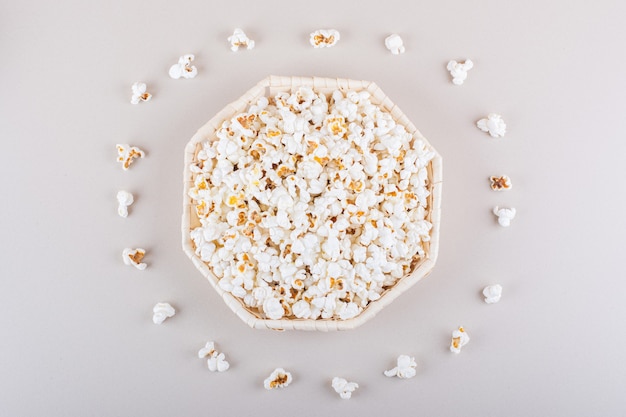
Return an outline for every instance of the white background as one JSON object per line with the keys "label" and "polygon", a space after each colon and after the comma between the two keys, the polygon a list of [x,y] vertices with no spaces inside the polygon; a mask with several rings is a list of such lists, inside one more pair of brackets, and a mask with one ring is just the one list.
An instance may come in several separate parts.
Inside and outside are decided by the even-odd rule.
{"label": "white background", "polygon": [[[0,182],[3,197],[0,202],[0,416],[120,416],[293,415],[556,416],[620,416],[626,409],[624,233],[626,158],[625,2],[617,0],[589,1],[571,0],[510,2],[453,0],[436,2],[322,0],[306,2],[127,1],[85,2],[75,0],[4,2],[0,5]],[[444,179],[440,255],[434,271],[361,328],[341,333],[272,332],[249,329],[228,308],[181,251],[183,148],[194,132],[222,108],[268,74],[340,77],[375,81],[443,155]],[[232,364],[227,374],[211,374],[196,353],[209,340],[215,340]],[[505,138],[497,141],[475,128],[475,122],[490,112],[501,113],[509,128]],[[383,377],[400,353],[416,356],[418,375],[409,381]],[[195,53],[199,76],[192,80],[171,80],[167,69],[184,53]],[[334,49],[315,50],[308,45],[308,33],[319,28],[338,28],[342,38]],[[116,161],[115,143],[132,143],[148,153],[126,173]],[[278,365],[291,370],[295,381],[285,390],[267,392],[262,387],[262,380]],[[454,86],[445,67],[448,60],[471,58],[475,64],[464,86]],[[121,264],[123,247],[147,248],[148,270],[139,271]],[[258,43],[254,50],[231,53],[225,39],[239,26]],[[350,401],[343,401],[329,388],[332,376],[343,376],[362,385]],[[172,303],[179,313],[159,327],[151,323],[151,307],[160,300]],[[490,210],[495,205],[516,206],[518,215],[509,229],[500,228]],[[134,193],[136,201],[127,220],[117,216],[115,194],[122,188]],[[459,356],[449,353],[450,333],[463,324],[472,339]],[[134,106],[129,103],[132,82],[146,81],[154,100]],[[500,304],[485,305],[479,292],[489,283],[501,283],[505,290]],[[395,31],[405,39],[406,54],[394,57],[383,46],[384,37]],[[487,177],[507,173],[515,186],[503,194],[490,191]]]}

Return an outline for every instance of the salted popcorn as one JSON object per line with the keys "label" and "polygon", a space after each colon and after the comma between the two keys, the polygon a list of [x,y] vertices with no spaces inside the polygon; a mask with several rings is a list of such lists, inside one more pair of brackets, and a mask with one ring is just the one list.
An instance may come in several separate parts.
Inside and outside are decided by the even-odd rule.
{"label": "salted popcorn", "polygon": [[292,377],[291,373],[287,372],[282,368],[276,368],[270,375],[269,377],[264,380],[264,385],[265,389],[269,390],[277,388],[284,388],[288,386],[292,381]]}
{"label": "salted popcorn", "polygon": [[169,76],[174,79],[184,78],[189,79],[195,78],[197,74],[197,69],[195,66],[191,65],[195,58],[194,54],[187,54],[180,57],[177,64],[172,65],[169,70]]}
{"label": "salted popcorn", "polygon": [[340,39],[340,34],[337,30],[331,29],[322,29],[314,31],[310,35],[310,44],[315,48],[331,47],[335,45]]}
{"label": "salted popcorn", "polygon": [[119,216],[126,218],[128,215],[128,208],[134,201],[133,195],[129,192],[122,190],[117,193],[118,208],[118,212]]}
{"label": "salted popcorn", "polygon": [[319,319],[350,320],[410,272],[425,253],[424,246],[429,241],[432,226],[427,217],[431,185],[428,178],[428,167],[435,154],[422,140],[415,138],[387,112],[372,102],[368,92],[338,91],[325,95],[303,86],[290,93],[281,92],[272,97],[263,97],[252,103],[246,111],[224,121],[215,133],[215,139],[200,144],[195,162],[188,167],[193,175],[193,186],[188,190],[199,224],[190,234],[197,255],[216,275],[220,289],[240,299],[249,310],[266,319]]}
{"label": "salted popcorn", "polygon": [[447,69],[450,73],[452,77],[452,82],[456,85],[462,85],[466,79],[468,74],[468,71],[473,68],[473,63],[469,58],[462,63],[454,60],[449,61],[447,65]]}
{"label": "salted popcorn", "polygon": [[385,46],[392,54],[396,55],[401,54],[405,52],[405,47],[404,47],[402,38],[397,34],[392,34],[385,39]]}
{"label": "salted popcorn", "polygon": [[175,309],[168,303],[157,303],[153,309],[153,320],[154,324],[162,324],[166,319],[175,316]]}
{"label": "salted popcorn", "polygon": [[480,119],[477,123],[477,127],[484,132],[488,132],[492,137],[496,138],[503,137],[506,132],[506,125],[504,121],[500,115],[494,113],[490,113],[487,118]]}
{"label": "salted popcorn", "polygon": [[414,358],[406,355],[400,355],[397,359],[397,366],[389,370],[384,371],[384,375],[388,377],[392,377],[396,376],[402,379],[406,379],[414,377],[416,374],[416,368],[417,364]]}
{"label": "salted popcorn", "polygon": [[247,37],[243,30],[239,28],[235,28],[233,35],[227,38],[229,43],[230,43],[232,52],[238,51],[240,47],[247,49],[253,49],[255,45],[255,42]]}
{"label": "salted popcorn", "polygon": [[339,394],[342,399],[350,399],[352,394],[359,386],[356,382],[348,382],[345,378],[335,377],[332,380],[331,385],[335,392]]}
{"label": "salted popcorn", "polygon": [[224,372],[228,370],[230,366],[229,363],[225,359],[225,354],[221,353],[216,350],[214,342],[209,341],[204,348],[200,349],[197,356],[201,359],[208,358],[207,363],[208,367],[211,372]]}
{"label": "salted popcorn", "polygon": [[147,87],[145,83],[141,82],[136,82],[131,87],[132,91],[131,102],[133,104],[137,104],[141,101],[149,101],[152,96],[150,93],[147,93]]}
{"label": "salted popcorn", "polygon": [[490,285],[484,288],[483,292],[482,292],[484,296],[484,300],[487,304],[491,304],[496,303],[501,299],[502,291],[502,286],[498,284]]}
{"label": "salted popcorn", "polygon": [[130,249],[132,248],[125,248],[123,251],[123,261],[125,265],[133,266],[138,269],[143,270],[147,268],[147,264],[142,262],[143,259],[146,253],[144,249],[140,248]]}
{"label": "salted popcorn", "polygon": [[498,218],[498,222],[500,226],[505,227],[510,226],[511,220],[515,218],[516,212],[516,208],[501,208],[497,206],[493,208],[493,212]]}
{"label": "salted popcorn", "polygon": [[122,163],[123,170],[128,170],[132,164],[136,159],[145,157],[145,153],[140,148],[126,144],[117,144],[116,147],[118,155],[117,161]]}
{"label": "salted popcorn", "polygon": [[503,175],[498,177],[494,176],[490,176],[490,186],[492,190],[497,191],[508,190],[512,188],[512,184],[510,179],[507,175]]}
{"label": "salted popcorn", "polygon": [[462,347],[468,343],[470,339],[464,328],[462,326],[452,332],[452,339],[450,347],[450,351],[456,354],[460,353]]}

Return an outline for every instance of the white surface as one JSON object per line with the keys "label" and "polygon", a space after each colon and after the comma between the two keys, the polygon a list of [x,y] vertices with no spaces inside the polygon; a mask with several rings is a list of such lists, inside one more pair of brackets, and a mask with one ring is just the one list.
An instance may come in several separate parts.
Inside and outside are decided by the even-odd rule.
{"label": "white surface", "polygon": [[[4,2],[0,19],[0,134],[5,148],[0,152],[1,210],[1,271],[0,416],[64,415],[167,416],[246,415],[267,416],[292,412],[303,416],[347,414],[373,415],[492,416],[616,416],[623,415],[626,363],[623,359],[626,279],[622,262],[625,198],[621,182],[626,176],[626,78],[623,73],[626,4],[622,1],[482,2],[356,2],[296,2],[134,1],[86,2]],[[360,328],[344,333],[280,333],[252,330],[235,317],[182,253],[180,231],[183,147],[193,133],[221,108],[268,74],[334,76],[375,81],[444,156],[444,188],[440,256],[433,273]],[[207,340],[218,340],[232,367],[226,374],[211,373],[196,352]],[[495,141],[474,126],[477,120],[494,111],[506,116],[507,138]],[[170,80],[167,69],[184,53],[195,53],[198,76],[192,80]],[[383,376],[400,353],[416,357],[417,377],[404,381]],[[307,36],[318,27],[335,27],[343,36],[336,48],[311,49]],[[116,161],[115,143],[131,143],[148,154],[125,173]],[[446,62],[471,57],[476,65],[463,87],[451,84]],[[119,255],[124,247],[144,246],[150,266],[145,272],[125,267]],[[277,366],[292,372],[294,381],[286,390],[265,391],[262,380]],[[233,54],[225,39],[239,26],[257,43],[254,50]],[[342,401],[329,386],[335,374],[360,382],[351,401]],[[159,326],[151,324],[151,307],[163,298],[171,302],[178,314]],[[458,356],[449,352],[450,330],[462,324],[473,339]],[[136,107],[128,102],[129,86],[138,79],[148,83],[153,99]],[[115,194],[121,188],[135,194],[132,217],[121,219],[116,213]],[[515,206],[519,214],[509,229],[500,228],[490,210],[494,205]],[[485,305],[480,290],[495,279],[506,288],[506,297],[497,305]],[[491,191],[487,177],[503,171],[515,179],[515,188],[503,194]],[[388,33],[401,34],[407,53],[394,57],[383,45]]]}

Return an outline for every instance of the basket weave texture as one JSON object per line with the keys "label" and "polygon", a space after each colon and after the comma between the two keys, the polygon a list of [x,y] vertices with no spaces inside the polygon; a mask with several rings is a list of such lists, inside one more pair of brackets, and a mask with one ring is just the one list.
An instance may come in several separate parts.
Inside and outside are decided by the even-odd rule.
{"label": "basket weave texture", "polygon": [[[234,313],[250,326],[259,329],[288,330],[306,330],[327,331],[352,329],[366,322],[397,297],[431,272],[437,259],[439,238],[442,177],[442,158],[421,134],[415,126],[374,82],[336,78],[269,76],[261,81],[236,101],[227,105],[196,132],[185,148],[184,167],[184,182],[182,228],[182,244],[185,252],[199,271],[204,275]],[[302,86],[308,86],[317,92],[329,95],[335,90],[350,91],[370,91],[371,101],[390,113],[398,124],[402,124],[415,139],[421,139],[435,154],[428,167],[428,185],[430,193],[426,219],[432,223],[430,242],[422,242],[425,254],[414,267],[412,271],[383,293],[380,299],[370,302],[358,316],[348,320],[328,319],[308,319],[286,318],[274,320],[264,318],[256,311],[250,309],[238,298],[220,288],[218,284],[219,279],[214,275],[210,267],[195,254],[195,246],[190,236],[190,232],[200,225],[193,202],[187,192],[193,187],[195,176],[188,167],[196,161],[197,152],[205,141],[216,140],[215,132],[221,127],[223,121],[247,110],[248,106],[263,96],[271,97],[280,92],[291,92]]]}

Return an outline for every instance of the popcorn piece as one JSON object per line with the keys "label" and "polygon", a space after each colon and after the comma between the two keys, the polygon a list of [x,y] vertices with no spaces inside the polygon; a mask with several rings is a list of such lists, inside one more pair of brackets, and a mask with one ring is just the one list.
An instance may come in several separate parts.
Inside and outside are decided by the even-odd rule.
{"label": "popcorn piece", "polygon": [[123,260],[125,265],[131,265],[140,270],[144,270],[147,266],[147,264],[141,262],[143,259],[146,253],[144,249],[140,248],[133,249],[129,248],[125,248],[123,251]]}
{"label": "popcorn piece", "polygon": [[456,354],[460,353],[462,347],[468,343],[470,339],[463,327],[459,327],[458,330],[454,330],[452,334],[452,341],[450,347],[451,352]]}
{"label": "popcorn piece", "polygon": [[277,388],[283,388],[288,386],[292,381],[292,377],[291,373],[287,372],[282,368],[276,368],[270,375],[269,377],[264,380],[264,385],[265,389],[269,390]]}
{"label": "popcorn piece", "polygon": [[175,309],[168,303],[157,303],[153,309],[153,320],[154,324],[162,324],[166,319],[175,316]]}
{"label": "popcorn piece", "polygon": [[500,300],[502,293],[502,286],[498,284],[494,284],[496,285],[491,285],[484,288],[483,293],[484,297],[484,301],[489,304],[496,303]]}
{"label": "popcorn piece", "polygon": [[118,214],[122,217],[126,218],[128,215],[128,208],[134,201],[133,195],[129,192],[122,190],[117,193],[118,209]]}
{"label": "popcorn piece", "polygon": [[331,47],[335,45],[340,39],[340,34],[337,30],[331,29],[323,30],[325,29],[321,29],[315,31],[310,34],[310,41],[311,45],[315,48]]}
{"label": "popcorn piece", "polygon": [[197,68],[190,64],[194,61],[195,57],[193,54],[187,54],[180,57],[177,64],[172,65],[169,70],[169,76],[174,79],[184,78],[189,79],[195,78],[197,74]]}
{"label": "popcorn piece", "polygon": [[452,82],[456,85],[462,85],[466,79],[468,71],[473,68],[473,63],[469,58],[465,62],[461,63],[454,60],[449,61],[447,65],[447,69],[450,73],[452,77]]}
{"label": "popcorn piece", "polygon": [[416,374],[416,363],[414,357],[410,357],[406,355],[400,355],[397,359],[397,366],[390,370],[384,371],[384,375],[388,377],[392,377],[396,376],[402,379],[406,379],[414,377]]}
{"label": "popcorn piece", "polygon": [[492,137],[496,138],[505,136],[506,130],[506,125],[501,116],[494,113],[490,113],[487,118],[480,119],[477,123],[477,127],[481,130],[489,133]]}
{"label": "popcorn piece", "polygon": [[224,353],[219,353],[215,348],[215,343],[211,341],[206,343],[206,346],[198,352],[198,357],[202,359],[208,357],[207,362],[208,367],[211,372],[224,372],[228,370],[230,366],[229,363],[225,359]]}
{"label": "popcorn piece", "polygon": [[396,55],[401,54],[405,52],[405,47],[404,47],[402,38],[397,34],[392,34],[385,39],[385,46],[392,54]]}
{"label": "popcorn piece", "polygon": [[498,222],[502,227],[506,227],[510,226],[511,220],[515,218],[516,212],[516,208],[501,208],[497,206],[493,208],[493,212],[498,218]]}
{"label": "popcorn piece", "polygon": [[132,85],[132,89],[131,104],[137,104],[141,101],[149,101],[153,95],[147,93],[147,87],[145,83],[141,82],[136,82]]}
{"label": "popcorn piece", "polygon": [[248,49],[253,49],[255,45],[255,42],[247,37],[243,30],[239,28],[235,28],[233,35],[227,38],[229,43],[230,43],[232,51],[237,51],[241,47]]}
{"label": "popcorn piece", "polygon": [[140,158],[145,158],[145,153],[140,148],[126,144],[117,144],[116,147],[118,155],[117,161],[122,163],[123,170],[128,170],[135,159]]}
{"label": "popcorn piece", "polygon": [[512,184],[510,179],[507,175],[503,175],[499,177],[493,176],[491,176],[490,179],[491,184],[490,185],[491,189],[497,191],[508,190],[512,188]]}
{"label": "popcorn piece", "polygon": [[335,392],[339,394],[342,399],[350,399],[352,394],[359,386],[356,382],[348,382],[346,379],[338,377],[333,377],[331,385]]}

